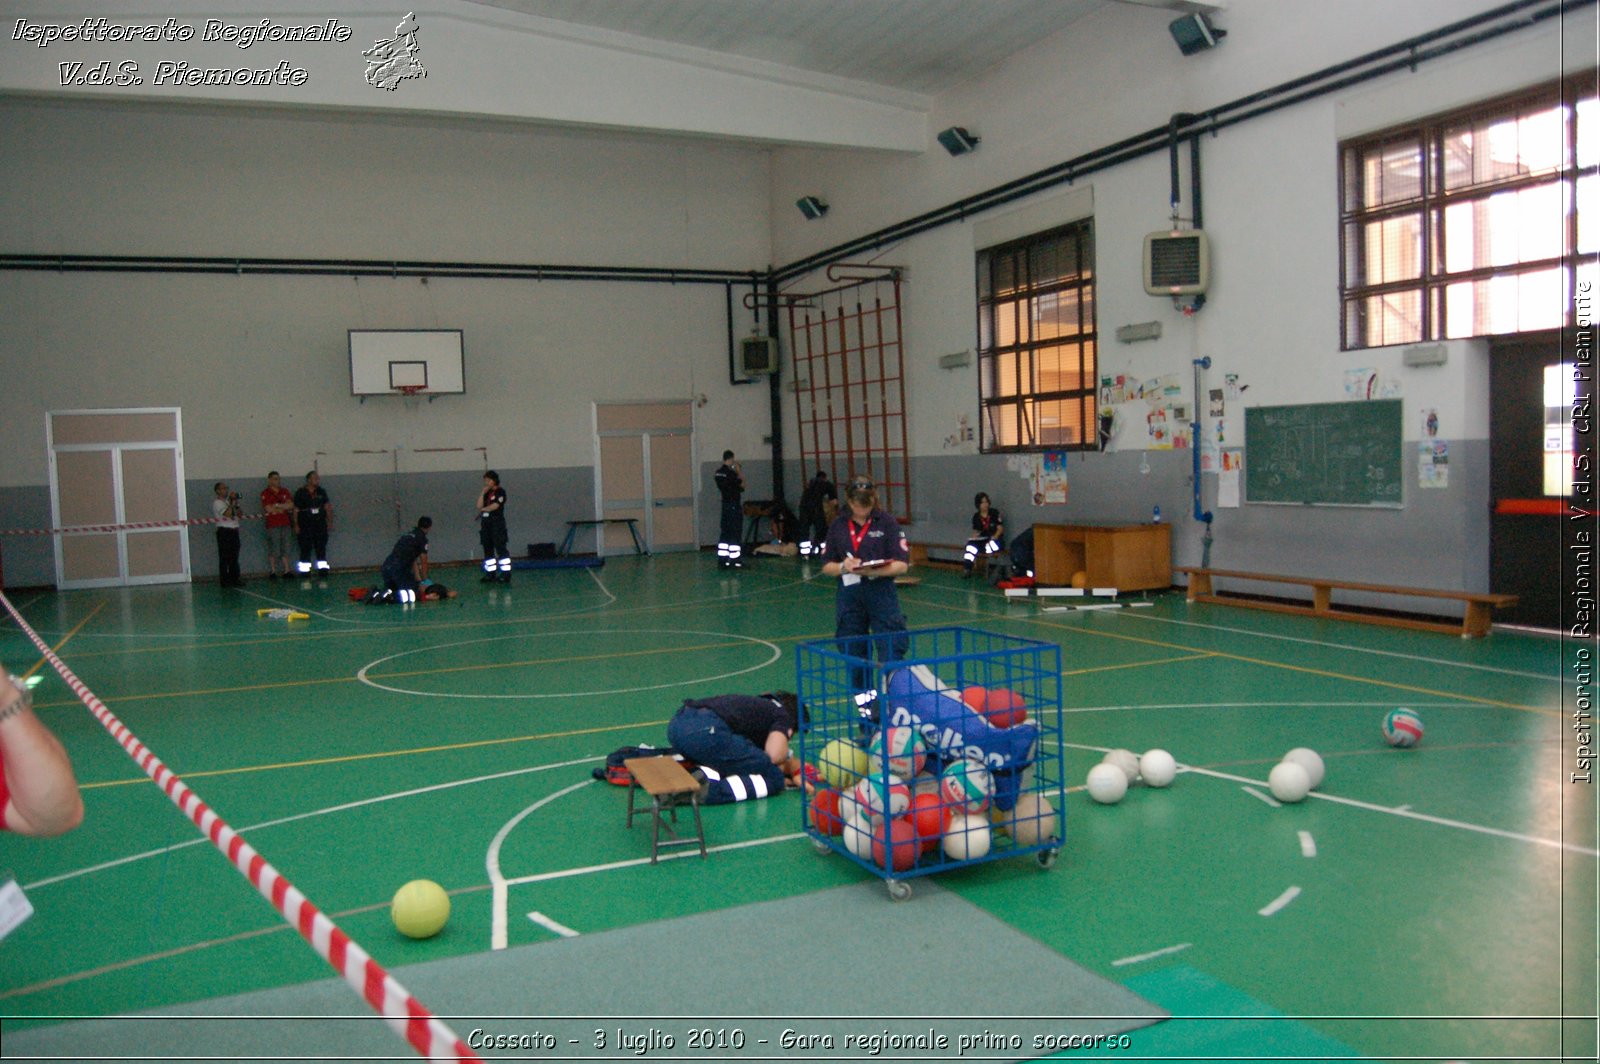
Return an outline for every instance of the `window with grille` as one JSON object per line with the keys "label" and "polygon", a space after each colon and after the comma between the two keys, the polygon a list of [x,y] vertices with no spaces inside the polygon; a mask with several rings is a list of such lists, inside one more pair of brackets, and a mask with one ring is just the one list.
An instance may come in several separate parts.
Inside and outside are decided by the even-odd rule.
{"label": "window with grille", "polygon": [[984,250],[977,253],[980,392],[983,452],[1097,449],[1099,440],[1095,429],[1097,368],[1092,223],[1085,221]]}
{"label": "window with grille", "polygon": [[1600,115],[1593,73],[1340,144],[1342,342],[1345,350],[1430,340],[1536,331],[1571,324],[1575,280],[1600,281],[1594,253],[1600,252]]}

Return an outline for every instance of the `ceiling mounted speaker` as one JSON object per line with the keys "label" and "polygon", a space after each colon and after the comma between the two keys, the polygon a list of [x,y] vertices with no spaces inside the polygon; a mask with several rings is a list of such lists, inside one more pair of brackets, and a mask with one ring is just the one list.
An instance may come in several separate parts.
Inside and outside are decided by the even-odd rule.
{"label": "ceiling mounted speaker", "polygon": [[805,218],[809,220],[816,220],[822,218],[828,211],[828,204],[815,195],[802,196],[796,202],[796,206]]}
{"label": "ceiling mounted speaker", "polygon": [[958,156],[972,152],[979,144],[981,138],[962,127],[952,126],[938,133],[937,138],[939,142],[951,156]]}
{"label": "ceiling mounted speaker", "polygon": [[1216,47],[1220,40],[1226,36],[1226,31],[1215,27],[1205,13],[1194,13],[1178,18],[1169,24],[1169,31],[1185,56]]}

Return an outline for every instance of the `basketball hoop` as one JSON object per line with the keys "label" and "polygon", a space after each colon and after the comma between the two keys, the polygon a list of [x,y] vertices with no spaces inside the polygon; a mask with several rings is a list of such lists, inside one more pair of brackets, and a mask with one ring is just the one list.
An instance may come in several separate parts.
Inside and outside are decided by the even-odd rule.
{"label": "basketball hoop", "polygon": [[422,392],[426,390],[424,386],[418,385],[397,385],[396,390],[402,393],[403,397],[410,399],[415,397]]}

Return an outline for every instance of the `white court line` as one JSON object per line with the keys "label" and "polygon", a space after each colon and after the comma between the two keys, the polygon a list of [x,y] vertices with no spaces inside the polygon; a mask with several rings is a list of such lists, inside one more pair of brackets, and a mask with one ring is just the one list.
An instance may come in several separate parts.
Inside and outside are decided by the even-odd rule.
{"label": "white court line", "polygon": [[1358,646],[1233,627],[1152,615],[1139,615],[1140,619],[1237,634],[1241,634],[1296,643],[1448,666],[1560,683],[1560,676],[1516,670]]}
{"label": "white court line", "polygon": [[1255,798],[1274,808],[1282,808],[1281,803],[1274,798],[1249,786],[1242,786],[1241,790]]}
{"label": "white court line", "polygon": [[[506,880],[508,887],[616,870],[651,864],[651,859],[646,857],[575,868],[533,874]],[[808,837],[804,831],[707,847],[708,854],[761,846],[796,840]],[[660,855],[658,863],[684,858],[700,856],[697,850],[684,849]]]}
{"label": "white court line", "polygon": [[[468,778],[368,798],[250,825],[237,829],[238,834],[254,831],[388,801],[472,784],[567,767],[600,760],[599,755]],[[174,850],[207,843],[207,838],[199,837],[161,848],[142,852],[24,884],[23,889],[31,890],[162,855]]]}
{"label": "white court line", "polygon": [[1258,911],[1258,914],[1264,917],[1270,917],[1282,909],[1298,897],[1302,888],[1298,886],[1291,886],[1273,901]]}
{"label": "white court line", "polygon": [[532,911],[527,914],[528,919],[538,925],[562,937],[578,937],[580,932],[560,923],[538,911]]}
{"label": "white court line", "polygon": [[1111,962],[1113,967],[1139,963],[1166,955],[1172,954],[1190,948],[1193,943],[1183,943],[1137,955],[1116,959]]}
{"label": "white court line", "polygon": [[[1594,857],[1600,857],[1600,850],[1540,837],[1415,812],[1408,807],[1386,807],[1353,799],[1327,794],[1313,790],[1307,797],[1370,811],[1416,820],[1441,826],[1524,842]],[[1190,766],[1190,772],[1244,784],[1264,786],[1261,781],[1214,770]]]}
{"label": "white court line", "polygon": [[[598,696],[659,690],[718,681],[756,671],[781,660],[784,652],[770,641],[737,633],[682,629],[607,629],[601,631],[581,632],[573,631],[529,632],[419,647],[392,654],[368,663],[358,670],[356,677],[362,684],[393,693],[414,696],[462,699],[513,699],[518,700]],[[369,670],[397,659],[416,654],[510,640],[546,639],[566,635],[576,635],[588,637],[634,634],[697,635],[739,640],[768,648],[772,656],[754,665],[713,676],[698,676],[665,683],[633,687],[581,691],[483,694],[414,690],[380,683],[369,676]]]}
{"label": "white court line", "polygon": [[1309,831],[1301,830],[1298,835],[1302,856],[1306,858],[1314,858],[1317,854],[1317,850],[1314,838]]}
{"label": "white court line", "polygon": [[[1350,708],[1393,707],[1393,700],[1381,701],[1311,702],[1253,701],[1236,702],[1115,704],[1080,707],[1064,707],[1062,713],[1082,713],[1139,710],[1247,708]],[[1413,709],[1483,708],[1483,703],[1448,702],[1438,703],[1412,702]],[[1163,664],[1159,661],[1151,664]]]}
{"label": "white court line", "polygon": [[522,820],[544,806],[577,790],[584,788],[595,781],[590,779],[581,781],[546,796],[531,804],[502,825],[491,841],[486,857],[486,867],[490,880],[492,895],[492,914],[491,947],[494,951],[506,949],[508,936],[507,915],[508,884],[500,869],[500,851],[505,839]]}
{"label": "white court line", "polygon": [[610,591],[599,577],[594,569],[590,568],[585,570],[599,587],[603,594],[607,596],[608,602],[595,607],[585,607],[585,609],[603,608],[616,602],[618,597]]}

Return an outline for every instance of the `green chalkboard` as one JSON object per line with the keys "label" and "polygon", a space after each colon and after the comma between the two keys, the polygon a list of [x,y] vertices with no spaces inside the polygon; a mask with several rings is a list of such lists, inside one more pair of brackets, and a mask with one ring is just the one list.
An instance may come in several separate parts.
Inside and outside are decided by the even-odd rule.
{"label": "green chalkboard", "polygon": [[1398,399],[1250,408],[1245,411],[1245,501],[1252,503],[1320,504],[1399,507],[1403,505],[1402,401]]}

